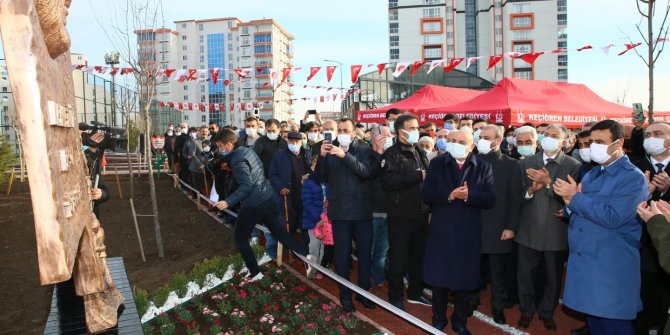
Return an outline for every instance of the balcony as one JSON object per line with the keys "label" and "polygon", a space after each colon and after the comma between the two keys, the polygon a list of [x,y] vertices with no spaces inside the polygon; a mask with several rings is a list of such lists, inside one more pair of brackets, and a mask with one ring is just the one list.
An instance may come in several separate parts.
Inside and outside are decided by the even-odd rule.
{"label": "balcony", "polygon": [[273,100],[273,96],[271,95],[257,95],[256,98],[256,100],[261,101],[269,101]]}

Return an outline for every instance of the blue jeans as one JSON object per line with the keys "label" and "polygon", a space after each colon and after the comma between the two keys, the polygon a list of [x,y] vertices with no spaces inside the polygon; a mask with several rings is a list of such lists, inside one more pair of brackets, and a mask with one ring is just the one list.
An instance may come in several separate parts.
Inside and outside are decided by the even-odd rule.
{"label": "blue jeans", "polygon": [[[372,238],[372,225],[370,220],[347,220],[343,221],[332,221],[333,230],[335,262],[336,273],[344,279],[349,280],[352,258],[351,259],[352,243],[352,239],[356,239],[356,245],[358,261],[358,286],[365,290],[369,290],[371,286],[370,277],[371,264],[370,263]],[[340,291],[340,300],[352,300],[352,295],[351,290],[345,286],[338,284]]]}
{"label": "blue jeans", "polygon": [[271,233],[264,232],[264,235],[266,240],[265,249],[266,247],[266,252],[271,258],[276,260],[277,256],[277,249],[278,243],[277,241]]}
{"label": "blue jeans", "polygon": [[389,246],[388,241],[388,227],[386,218],[376,217],[372,219],[373,233],[371,263],[371,270],[372,278],[377,286],[384,283],[385,279],[385,272],[384,270],[386,258]]}

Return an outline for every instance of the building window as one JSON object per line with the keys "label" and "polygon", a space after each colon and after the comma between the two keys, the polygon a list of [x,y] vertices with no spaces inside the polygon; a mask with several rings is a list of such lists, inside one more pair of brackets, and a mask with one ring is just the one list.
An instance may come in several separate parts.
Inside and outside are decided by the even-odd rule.
{"label": "building window", "polygon": [[441,0],[424,0],[424,5],[438,5],[443,3],[443,1]]}
{"label": "building window", "polygon": [[446,25],[448,26],[452,26],[453,24],[453,19],[446,19]]}
{"label": "building window", "polygon": [[201,46],[199,47],[200,53],[204,53],[204,46]]}
{"label": "building window", "polygon": [[183,65],[182,68],[183,69],[187,69],[187,65]]}
{"label": "building window", "polygon": [[[272,41],[272,37],[271,33],[266,33],[268,34],[259,34],[254,36],[254,43],[271,43]],[[248,44],[249,43],[247,37],[246,39],[245,37],[244,42]]]}
{"label": "building window", "polygon": [[390,36],[390,46],[399,46],[399,36]]}
{"label": "building window", "polygon": [[233,26],[233,21],[229,21],[227,22],[228,28],[232,28]]}
{"label": "building window", "polygon": [[182,40],[186,40],[188,38],[184,35],[180,36],[182,37]]}
{"label": "building window", "polygon": [[448,44],[447,47],[447,52],[451,52],[450,53],[454,52],[455,49],[453,44]]}
{"label": "building window", "polygon": [[186,90],[184,91],[188,90],[188,86],[186,85],[184,85],[183,88],[183,90]]}
{"label": "building window", "polygon": [[389,24],[389,32],[392,33],[398,33],[399,28],[399,24],[396,22]]}
{"label": "building window", "polygon": [[393,60],[398,60],[399,58],[399,49],[390,49],[390,59]]}
{"label": "building window", "polygon": [[497,49],[498,48],[503,48],[503,41],[496,41],[495,45]]}
{"label": "building window", "polygon": [[432,46],[424,47],[423,50],[423,56],[424,60],[434,60],[443,58],[442,53],[442,47],[441,45],[439,46]]}
{"label": "building window", "polygon": [[423,36],[423,44],[442,44],[442,37],[439,35],[427,35]]}
{"label": "building window", "polygon": [[228,33],[228,40],[232,40],[232,33]]}
{"label": "building window", "polygon": [[181,26],[182,28],[186,28],[186,23],[182,23]]}
{"label": "building window", "polygon": [[531,11],[531,4],[527,3],[523,3],[519,4],[513,4],[512,7],[512,13],[530,13]]}
{"label": "building window", "polygon": [[389,0],[389,8],[397,7],[398,5],[398,0]]}
{"label": "building window", "polygon": [[498,0],[496,0],[495,4],[495,8],[498,9],[502,7],[502,5],[500,1]]}
{"label": "building window", "polygon": [[[204,65],[200,65],[200,69],[205,69],[205,66]],[[204,78],[204,75],[202,75],[200,76]]]}
{"label": "building window", "polygon": [[205,95],[201,95],[200,98],[200,102],[206,102],[206,97]]}
{"label": "building window", "polygon": [[184,101],[188,101],[189,99],[188,100],[188,95],[184,95],[183,98]]}
{"label": "building window", "polygon": [[514,73],[514,77],[516,78],[523,79],[531,80],[532,78],[532,71],[515,71]]}
{"label": "building window", "polygon": [[453,39],[454,37],[454,33],[452,32],[447,32],[446,35],[447,39]]}
{"label": "building window", "polygon": [[183,55],[183,57],[182,57],[185,62],[187,59],[187,55]]}
{"label": "building window", "polygon": [[530,36],[531,35],[529,30],[515,30],[517,31],[513,31],[513,34],[514,40],[529,40],[531,39]]}
{"label": "building window", "polygon": [[204,62],[205,61],[204,56],[205,55],[200,55],[199,61],[202,62]]}
{"label": "building window", "polygon": [[243,98],[246,99],[250,99],[251,97],[251,91],[249,90],[244,90],[243,94]]}
{"label": "building window", "polygon": [[[272,46],[270,45],[255,45],[254,48],[254,53],[256,54],[271,53],[272,51]],[[250,51],[249,47],[243,50],[242,56],[245,56],[245,52],[243,51]]]}
{"label": "building window", "polygon": [[558,25],[567,25],[567,14],[558,14],[557,17]]}
{"label": "building window", "polygon": [[427,20],[426,19],[422,20],[422,33],[427,34],[436,33],[440,33],[443,31],[442,20],[440,19],[436,20],[432,19]]}
{"label": "building window", "polygon": [[187,51],[187,46],[185,45],[183,45],[182,48],[183,51]]}
{"label": "building window", "polygon": [[201,92],[205,92],[205,86],[204,85],[200,85],[200,90]]}
{"label": "building window", "polygon": [[501,66],[497,66],[495,70],[496,72],[496,74],[502,74],[503,72],[503,68]]}
{"label": "building window", "polygon": [[249,27],[247,26],[243,26],[242,29],[242,34],[244,35],[248,35],[249,33]]}
{"label": "building window", "polygon": [[[532,51],[532,44],[529,42],[514,42],[513,45],[513,50],[511,51],[521,54],[527,53],[531,53]],[[515,69],[522,68],[529,68],[532,66],[531,65],[520,59],[514,59],[514,67]]]}
{"label": "building window", "polygon": [[397,21],[398,19],[398,15],[399,14],[395,13],[391,15],[389,15],[389,21]]}
{"label": "building window", "polygon": [[559,30],[558,34],[558,38],[561,39],[567,39],[568,37],[568,35],[566,31],[562,29],[560,30]]}
{"label": "building window", "polygon": [[561,80],[567,80],[568,78],[568,70],[566,69],[558,69],[558,79]]}
{"label": "building window", "polygon": [[563,11],[563,12],[567,11],[567,0],[558,0],[557,3],[557,10],[559,11]]}
{"label": "building window", "polygon": [[426,18],[434,18],[441,17],[441,9],[439,8],[431,8],[427,9],[423,9],[423,17]]}
{"label": "building window", "polygon": [[7,92],[8,91],[7,87],[2,87],[2,92]]}
{"label": "building window", "polygon": [[567,41],[559,41],[558,44],[558,48],[567,48]]}
{"label": "building window", "polygon": [[206,115],[201,115],[201,122],[204,124],[207,122]]}
{"label": "building window", "polygon": [[496,16],[495,14],[495,21],[497,22],[501,22],[502,20],[502,15],[497,14]]}
{"label": "building window", "polygon": [[498,35],[502,35],[503,31],[502,32],[502,28],[495,28],[495,34]]}
{"label": "building window", "polygon": [[568,66],[568,55],[558,55],[558,65],[561,66]]}
{"label": "building window", "polygon": [[189,116],[188,115],[184,115],[184,121],[188,121],[189,120]]}
{"label": "building window", "polygon": [[448,14],[452,12],[453,12],[453,7],[449,5],[447,6],[446,7],[445,12]]}
{"label": "building window", "polygon": [[534,20],[534,18],[533,14],[512,14],[511,17],[511,30],[533,29],[534,25],[533,18]]}
{"label": "building window", "polygon": [[204,30],[204,26],[201,22],[201,24],[199,24],[199,31],[203,31]]}
{"label": "building window", "polygon": [[204,42],[204,36],[203,35],[199,35],[199,42],[202,43]]}

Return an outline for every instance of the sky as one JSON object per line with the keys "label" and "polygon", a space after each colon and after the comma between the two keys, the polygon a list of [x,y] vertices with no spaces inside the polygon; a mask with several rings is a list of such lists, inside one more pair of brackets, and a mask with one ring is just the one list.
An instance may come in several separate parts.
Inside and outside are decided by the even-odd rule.
{"label": "sky", "polygon": [[[294,79],[298,86],[304,84],[310,66],[320,66],[324,67],[309,85],[339,86],[339,73],[335,73],[332,83],[328,84],[325,77],[325,66],[333,64],[322,61],[327,58],[345,63],[344,84],[349,84],[349,65],[388,62],[388,0],[342,0],[334,1],[312,0],[226,0],[220,1],[190,0],[163,0],[163,15],[166,27],[173,28],[175,20],[236,17],[243,21],[266,18],[273,18],[288,31],[294,35],[295,66],[304,68]],[[634,41],[642,41],[634,26],[640,19],[633,0],[568,0],[568,48],[574,49],[590,43],[595,49],[578,53],[574,51],[569,52],[569,82],[586,84],[603,98],[614,102],[623,100],[623,104],[629,106],[634,102],[642,102],[646,109],[648,96],[647,67],[632,51],[621,57],[616,56],[621,47],[615,48],[606,56],[598,47],[607,45],[628,43],[628,35]],[[71,6],[68,19],[68,27],[72,40],[71,52],[82,53],[88,57],[90,65],[104,65],[104,54],[106,49],[114,49],[104,32],[116,21],[112,13],[119,12],[118,0],[74,0]],[[656,78],[655,109],[670,112],[670,44],[656,64]],[[339,103],[319,104],[316,108],[323,111],[339,110]],[[302,102],[295,106],[297,115],[312,107],[308,103]],[[296,97],[311,96],[318,93],[308,90],[297,90]],[[645,52],[644,45],[639,47],[641,53]]]}

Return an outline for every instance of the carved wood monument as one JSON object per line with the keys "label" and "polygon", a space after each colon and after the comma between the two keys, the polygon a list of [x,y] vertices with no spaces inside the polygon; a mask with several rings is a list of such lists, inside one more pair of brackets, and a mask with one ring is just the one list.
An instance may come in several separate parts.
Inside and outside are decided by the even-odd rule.
{"label": "carved wood monument", "polygon": [[66,19],[71,0],[0,0],[0,29],[18,118],[23,139],[24,154],[27,165],[37,242],[40,280],[42,285],[58,283],[74,278],[76,294],[83,297],[88,331],[95,334],[117,325],[117,310],[124,300],[112,281],[107,268],[103,229],[92,211],[90,190],[91,184],[82,150],[82,144],[77,125],[70,53],[70,38],[66,28]]}

